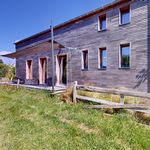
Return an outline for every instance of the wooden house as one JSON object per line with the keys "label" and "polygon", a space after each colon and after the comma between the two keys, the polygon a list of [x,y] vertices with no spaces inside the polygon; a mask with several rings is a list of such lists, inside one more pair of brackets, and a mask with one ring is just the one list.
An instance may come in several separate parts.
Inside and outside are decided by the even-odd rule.
{"label": "wooden house", "polygon": [[[79,84],[83,84],[111,88],[125,88],[137,90],[139,91],[150,92],[150,1],[146,0],[118,0],[114,2],[95,10],[58,25],[54,27],[55,52],[55,85],[68,85],[77,80]],[[7,56],[12,58],[16,58],[16,76],[24,80],[26,84],[35,84],[33,85],[41,84],[51,85],[52,75],[52,56],[50,46],[51,48],[51,30],[49,29],[22,40],[15,43],[16,47],[16,52]]]}

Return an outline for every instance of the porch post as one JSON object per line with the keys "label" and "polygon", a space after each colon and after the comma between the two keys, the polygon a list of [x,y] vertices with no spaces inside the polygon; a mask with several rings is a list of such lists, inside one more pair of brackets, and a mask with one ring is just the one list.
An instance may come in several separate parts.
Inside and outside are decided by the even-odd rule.
{"label": "porch post", "polygon": [[52,20],[51,23],[51,47],[52,51],[51,49],[52,55],[52,93],[54,93],[54,85],[55,87],[54,83],[55,85],[54,81],[55,83],[54,78],[54,40],[53,29]]}
{"label": "porch post", "polygon": [[73,103],[76,104],[77,102],[77,83],[78,85],[77,81],[74,81],[73,86]]}

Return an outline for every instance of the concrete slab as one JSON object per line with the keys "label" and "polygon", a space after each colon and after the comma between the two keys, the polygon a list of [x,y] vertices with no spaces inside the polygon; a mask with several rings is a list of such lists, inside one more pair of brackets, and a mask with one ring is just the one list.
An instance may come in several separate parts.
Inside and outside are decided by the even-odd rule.
{"label": "concrete slab", "polygon": [[[51,86],[41,85],[36,86],[30,85],[20,84],[19,87],[23,87],[32,89],[45,90],[52,91],[52,87]],[[61,85],[59,86],[55,86],[54,90],[55,88],[55,91],[61,91],[66,90],[67,86]],[[17,84],[8,83],[6,82],[1,82],[0,84],[3,85],[17,86]]]}

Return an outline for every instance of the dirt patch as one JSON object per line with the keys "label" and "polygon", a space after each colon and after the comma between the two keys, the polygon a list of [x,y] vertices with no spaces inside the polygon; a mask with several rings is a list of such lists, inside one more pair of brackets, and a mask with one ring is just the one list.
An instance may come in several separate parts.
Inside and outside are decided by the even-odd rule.
{"label": "dirt patch", "polygon": [[72,120],[68,120],[64,118],[59,119],[61,120],[61,122],[69,124],[72,124],[74,122]]}
{"label": "dirt patch", "polygon": [[92,129],[88,127],[84,124],[83,123],[79,125],[78,124],[78,128],[79,128],[85,132],[85,133],[90,134],[97,134],[98,130],[94,129]]}
{"label": "dirt patch", "polygon": [[97,134],[98,133],[98,129],[94,129],[90,128],[84,124],[83,123],[79,124],[75,123],[74,121],[65,119],[66,118],[61,118],[60,120],[64,123],[66,123],[70,125],[76,125],[76,127],[80,129],[86,133],[89,134]]}

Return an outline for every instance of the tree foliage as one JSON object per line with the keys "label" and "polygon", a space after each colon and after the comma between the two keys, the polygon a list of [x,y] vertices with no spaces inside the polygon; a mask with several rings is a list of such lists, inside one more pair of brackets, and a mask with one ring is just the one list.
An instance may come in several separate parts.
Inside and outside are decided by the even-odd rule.
{"label": "tree foliage", "polygon": [[12,65],[8,65],[4,64],[2,60],[0,58],[0,78],[7,77],[5,78],[13,79],[11,78],[15,77],[15,67]]}
{"label": "tree foliage", "polygon": [[1,58],[0,60],[0,65],[2,63],[3,65],[3,62]]}

